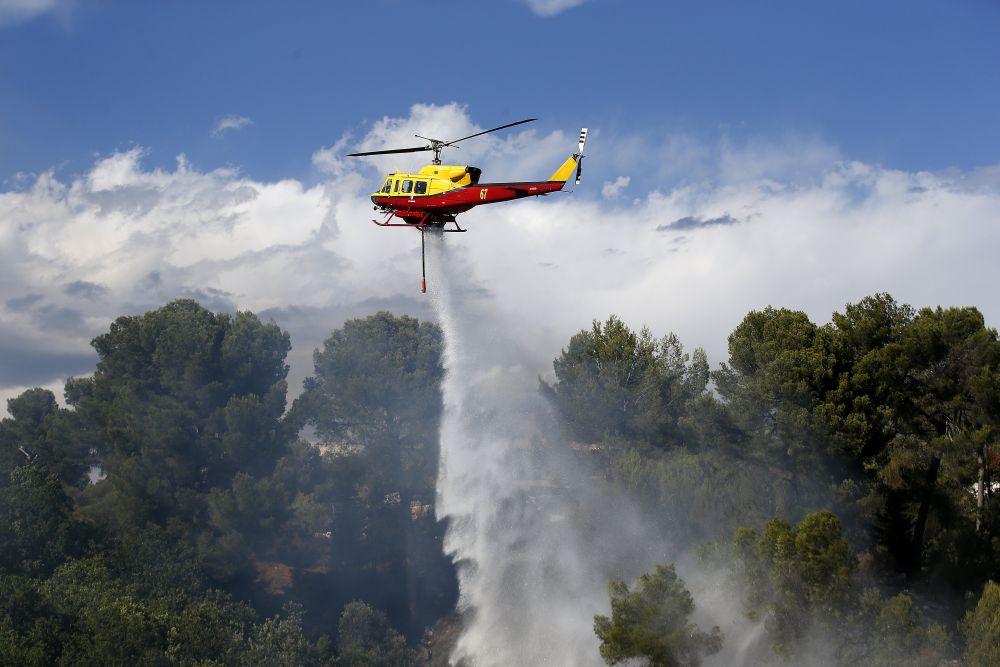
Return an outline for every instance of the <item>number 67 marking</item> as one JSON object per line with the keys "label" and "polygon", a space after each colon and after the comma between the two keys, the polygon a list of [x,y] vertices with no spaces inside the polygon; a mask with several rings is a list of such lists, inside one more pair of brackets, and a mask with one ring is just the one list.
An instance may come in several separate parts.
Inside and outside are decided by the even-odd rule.
{"label": "number 67 marking", "polygon": [[481,200],[485,200],[487,196],[488,188],[484,188],[480,190],[480,195],[479,195]]}

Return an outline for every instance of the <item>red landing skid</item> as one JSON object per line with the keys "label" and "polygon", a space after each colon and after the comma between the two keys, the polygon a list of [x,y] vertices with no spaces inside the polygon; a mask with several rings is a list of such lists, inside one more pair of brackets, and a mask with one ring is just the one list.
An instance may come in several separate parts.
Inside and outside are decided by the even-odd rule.
{"label": "red landing skid", "polygon": [[[389,211],[386,219],[382,222],[371,220],[375,225],[382,227],[406,227],[418,229],[421,233],[421,266],[422,270],[421,287],[421,292],[426,293],[425,245],[424,240],[424,231],[450,232],[466,232],[467,230],[461,228],[453,216],[438,214],[432,217],[432,213],[426,213],[415,222],[394,223],[390,221],[396,213]],[[449,222],[454,223],[455,229],[446,229],[445,225]]]}

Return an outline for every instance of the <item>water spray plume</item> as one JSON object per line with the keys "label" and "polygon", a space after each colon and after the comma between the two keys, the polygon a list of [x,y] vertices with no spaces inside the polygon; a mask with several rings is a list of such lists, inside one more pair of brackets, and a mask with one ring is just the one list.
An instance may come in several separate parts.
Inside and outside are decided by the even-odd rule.
{"label": "water spray plume", "polygon": [[507,321],[470,278],[459,248],[449,248],[442,234],[430,233],[426,253],[435,277],[430,291],[445,337],[444,415],[441,428],[441,449],[436,508],[439,517],[450,520],[444,548],[458,563],[463,631],[451,659],[479,667],[519,665],[602,665],[593,628],[593,614],[607,612],[606,582],[611,578],[631,578],[666,555],[666,545],[645,531],[625,500],[606,492],[572,460],[570,448],[562,446],[548,407],[539,394],[537,372],[506,331]]}

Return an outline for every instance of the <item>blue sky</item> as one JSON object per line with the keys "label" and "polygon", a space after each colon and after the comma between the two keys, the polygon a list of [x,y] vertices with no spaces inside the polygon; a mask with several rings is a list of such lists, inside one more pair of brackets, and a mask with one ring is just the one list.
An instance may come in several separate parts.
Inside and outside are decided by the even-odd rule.
{"label": "blue sky", "polygon": [[609,0],[509,0],[501,2],[117,2],[94,0],[0,0],[0,400],[37,384],[58,391],[68,375],[91,373],[96,356],[88,343],[118,315],[141,313],[186,296],[216,310],[249,309],[278,321],[292,336],[290,389],[294,395],[311,369],[311,351],[344,320],[384,309],[432,318],[431,302],[419,293],[419,244],[409,231],[375,229],[368,195],[386,169],[420,167],[423,157],[344,159],[346,152],[415,145],[414,132],[447,139],[530,116],[541,121],[462,144],[444,159],[483,167],[485,180],[544,178],[575,148],[579,126],[591,127],[582,185],[558,196],[474,209],[461,218],[473,233],[446,236],[453,262],[463,262],[466,298],[486,300],[498,327],[515,321],[541,376],[572,334],[608,314],[706,349],[713,365],[726,359],[726,337],[749,310],[773,305],[805,310],[816,322],[871,293],[886,291],[913,305],[977,305],[992,327],[1000,323],[1000,267],[995,258],[1000,236],[1000,3],[990,0],[883,2],[613,2]]}
{"label": "blue sky", "polygon": [[[810,3],[796,2],[620,2],[592,0],[543,17],[524,2],[461,3],[378,0],[363,3],[183,2],[167,3],[36,0],[41,13],[17,22],[10,8],[0,42],[0,185],[19,172],[82,172],[96,156],[137,145],[148,147],[150,164],[170,164],[179,152],[203,170],[229,164],[256,178],[309,177],[312,151],[385,116],[401,116],[413,103],[461,103],[484,127],[530,116],[539,116],[538,132],[587,124],[611,131],[641,131],[652,140],[679,133],[707,142],[723,136],[736,143],[795,134],[821,138],[850,158],[908,170],[966,169],[994,163],[1000,150],[1000,3],[984,0]],[[251,120],[243,128],[212,135],[212,128],[227,115]],[[32,4],[35,0],[5,0],[0,5]]]}

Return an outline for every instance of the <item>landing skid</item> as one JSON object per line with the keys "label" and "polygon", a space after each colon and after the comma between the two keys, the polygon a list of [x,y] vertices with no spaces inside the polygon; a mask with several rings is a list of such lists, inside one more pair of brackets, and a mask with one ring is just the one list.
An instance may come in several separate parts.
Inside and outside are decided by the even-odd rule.
{"label": "landing skid", "polygon": [[[454,217],[450,215],[444,216],[440,214],[435,215],[430,213],[426,213],[415,222],[390,222],[396,213],[390,211],[384,221],[372,220],[373,223],[381,227],[402,227],[424,229],[435,229],[440,231],[455,232],[465,232],[466,230],[460,227]],[[446,229],[445,226],[449,223],[454,223],[455,229]]]}

